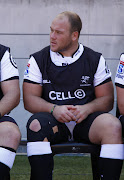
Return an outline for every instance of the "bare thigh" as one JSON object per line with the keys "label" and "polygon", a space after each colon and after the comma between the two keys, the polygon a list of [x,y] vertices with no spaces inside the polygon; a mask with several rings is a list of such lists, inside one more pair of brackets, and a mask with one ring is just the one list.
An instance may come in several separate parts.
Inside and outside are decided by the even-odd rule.
{"label": "bare thigh", "polygon": [[122,142],[122,133],[121,124],[119,120],[115,117],[112,115],[108,113],[103,113],[105,114],[102,114],[95,118],[95,119],[90,128],[89,133],[89,138],[92,143],[99,144],[121,144]]}

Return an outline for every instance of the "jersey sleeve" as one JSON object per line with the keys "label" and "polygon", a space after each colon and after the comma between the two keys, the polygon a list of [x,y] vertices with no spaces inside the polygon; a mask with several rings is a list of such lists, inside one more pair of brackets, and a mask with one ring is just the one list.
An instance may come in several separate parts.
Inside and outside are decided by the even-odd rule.
{"label": "jersey sleeve", "polygon": [[39,68],[33,56],[32,55],[28,62],[27,67],[24,74],[24,82],[30,82],[40,84],[42,85],[42,73],[41,73]]}
{"label": "jersey sleeve", "polygon": [[15,62],[13,59],[11,54],[10,54],[8,50],[4,53],[4,54],[1,60],[1,81],[3,81],[7,80],[11,78],[12,79],[19,79],[19,74],[16,63]]}
{"label": "jersey sleeve", "polygon": [[101,55],[98,66],[97,70],[94,76],[94,86],[97,86],[103,83],[107,82],[111,80],[111,74],[110,69],[109,69],[103,56]]}
{"label": "jersey sleeve", "polygon": [[121,54],[119,63],[117,69],[115,79],[115,85],[120,87],[124,88],[124,53],[122,54]]}

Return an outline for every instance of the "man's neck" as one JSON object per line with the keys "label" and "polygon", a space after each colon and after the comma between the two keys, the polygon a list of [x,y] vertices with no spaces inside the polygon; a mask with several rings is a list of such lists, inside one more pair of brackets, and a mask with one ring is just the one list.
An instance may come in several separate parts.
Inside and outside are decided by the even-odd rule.
{"label": "man's neck", "polygon": [[78,42],[77,44],[68,50],[66,51],[58,52],[64,57],[73,57],[74,53],[75,54],[79,47],[79,46]]}

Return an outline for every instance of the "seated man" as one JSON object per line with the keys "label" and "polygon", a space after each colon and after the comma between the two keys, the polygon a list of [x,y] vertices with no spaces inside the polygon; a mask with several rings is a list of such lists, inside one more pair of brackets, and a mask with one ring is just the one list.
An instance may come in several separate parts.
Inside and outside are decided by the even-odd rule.
{"label": "seated man", "polygon": [[53,158],[50,144],[53,144],[63,142],[74,139],[76,141],[81,142],[92,143],[101,145],[100,160],[100,174],[102,180],[119,180],[123,159],[123,150],[121,128],[121,122],[115,117],[108,113],[113,107],[113,102],[114,98],[113,93],[113,87],[110,70],[107,68],[105,60],[101,54],[92,50],[89,48],[84,46],[78,42],[82,25],[81,19],[76,13],[66,11],[60,14],[54,19],[51,25],[50,40],[50,46],[46,47],[40,51],[31,55],[25,72],[23,89],[25,109],[32,113],[33,113],[27,124],[27,152],[31,168],[31,180],[52,180]]}
{"label": "seated man", "polygon": [[9,180],[10,178],[9,172],[13,165],[16,153],[17,148],[19,144],[21,135],[19,129],[15,120],[8,115],[10,111],[18,105],[20,100],[19,78],[17,67],[11,56],[9,48],[2,45],[0,45],[0,65],[1,69],[0,74],[0,80],[1,84],[0,89],[0,135],[0,180]]}
{"label": "seated man", "polygon": [[[120,57],[120,59],[117,70],[115,78],[115,82],[117,95],[117,106],[118,104],[117,109],[117,118],[118,116],[122,124],[122,129],[124,130],[124,53],[122,53]],[[121,132],[123,132],[123,138],[124,136],[124,131]]]}

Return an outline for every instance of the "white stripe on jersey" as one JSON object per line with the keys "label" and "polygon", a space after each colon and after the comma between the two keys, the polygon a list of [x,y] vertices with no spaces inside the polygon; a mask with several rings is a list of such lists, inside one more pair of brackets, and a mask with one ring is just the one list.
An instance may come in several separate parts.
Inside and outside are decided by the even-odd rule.
{"label": "white stripe on jersey", "polygon": [[26,70],[25,69],[24,79],[26,79],[37,83],[42,84],[42,73],[41,73],[39,68],[33,56],[32,55],[28,62]]}
{"label": "white stripe on jersey", "polygon": [[111,75],[110,68],[109,70],[106,64],[106,62],[102,55],[101,55],[97,70],[94,76],[94,86],[96,86],[103,82],[107,79],[111,77]]}
{"label": "white stripe on jersey", "polygon": [[10,55],[11,57],[12,59],[12,57],[9,52],[8,49],[4,54],[3,58],[2,56],[1,65],[1,81],[7,80],[8,79],[12,77],[19,76],[19,74],[18,69],[14,67],[14,66],[11,62]]}

